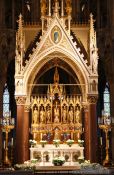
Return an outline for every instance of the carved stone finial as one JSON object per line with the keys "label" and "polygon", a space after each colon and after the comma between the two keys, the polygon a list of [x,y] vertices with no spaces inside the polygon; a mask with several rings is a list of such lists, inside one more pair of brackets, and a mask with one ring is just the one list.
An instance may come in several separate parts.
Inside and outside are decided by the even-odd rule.
{"label": "carved stone finial", "polygon": [[95,75],[97,75],[97,71],[98,59],[98,52],[96,40],[96,33],[94,29],[94,23],[93,16],[94,15],[90,14],[90,59],[91,73]]}
{"label": "carved stone finial", "polygon": [[59,7],[60,9],[58,0],[54,0],[55,4],[54,10],[54,14],[55,16],[59,14]]}
{"label": "carved stone finial", "polygon": [[21,74],[22,70],[23,65],[22,67],[22,65],[24,56],[25,48],[25,37],[23,29],[23,23],[22,16],[20,13],[18,23],[18,29],[16,35],[16,55],[15,59],[16,57],[15,62],[16,60],[15,66],[16,74]]}
{"label": "carved stone finial", "polygon": [[72,9],[71,4],[71,0],[66,0],[66,11],[68,16],[71,16]]}

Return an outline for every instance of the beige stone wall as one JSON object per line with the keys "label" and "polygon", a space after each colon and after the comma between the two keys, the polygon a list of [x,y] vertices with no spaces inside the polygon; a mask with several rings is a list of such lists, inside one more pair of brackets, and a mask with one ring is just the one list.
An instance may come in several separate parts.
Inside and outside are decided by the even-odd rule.
{"label": "beige stone wall", "polygon": [[76,27],[71,27],[71,30],[76,34],[74,35],[78,38],[76,39],[80,39],[78,40],[81,41],[86,51],[88,51],[88,45],[89,31],[89,27],[85,26],[80,27],[82,26],[78,26]]}
{"label": "beige stone wall", "polygon": [[35,27],[30,26],[28,27],[24,27],[25,37],[25,50],[26,50],[30,43],[33,42],[33,41],[38,33],[41,29],[41,27],[35,26],[37,27],[33,26]]}

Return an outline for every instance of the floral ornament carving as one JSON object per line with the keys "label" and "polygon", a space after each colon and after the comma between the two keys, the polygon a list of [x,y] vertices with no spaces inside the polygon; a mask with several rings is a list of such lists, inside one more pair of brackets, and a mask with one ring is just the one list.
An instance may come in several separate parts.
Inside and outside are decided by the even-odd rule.
{"label": "floral ornament carving", "polygon": [[16,101],[17,105],[25,105],[26,99],[26,97],[24,96],[16,96]]}

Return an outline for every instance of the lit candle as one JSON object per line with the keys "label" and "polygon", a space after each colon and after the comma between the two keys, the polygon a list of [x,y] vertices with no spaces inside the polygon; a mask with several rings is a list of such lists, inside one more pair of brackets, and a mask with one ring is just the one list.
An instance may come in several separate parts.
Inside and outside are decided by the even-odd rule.
{"label": "lit candle", "polygon": [[14,118],[12,118],[12,125],[14,125],[15,121],[14,122]]}
{"label": "lit candle", "polygon": [[77,134],[78,140],[80,137],[80,133]]}
{"label": "lit candle", "polygon": [[5,150],[5,140],[3,143],[3,147]]}
{"label": "lit candle", "polygon": [[107,146],[109,149],[109,140],[107,140]]}
{"label": "lit candle", "polygon": [[0,118],[0,123],[2,126],[2,118]]}
{"label": "lit candle", "polygon": [[11,117],[11,111],[9,111],[9,117]]}
{"label": "lit candle", "polygon": [[102,137],[100,137],[100,143],[102,146]]}
{"label": "lit candle", "polygon": [[42,139],[42,132],[41,134],[41,141]]}
{"label": "lit candle", "polygon": [[13,147],[13,136],[11,139],[11,144]]}

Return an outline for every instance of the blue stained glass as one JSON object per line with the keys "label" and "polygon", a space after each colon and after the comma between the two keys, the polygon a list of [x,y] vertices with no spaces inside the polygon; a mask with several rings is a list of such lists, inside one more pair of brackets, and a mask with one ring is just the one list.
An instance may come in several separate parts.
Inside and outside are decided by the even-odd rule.
{"label": "blue stained glass", "polygon": [[104,99],[104,110],[105,114],[109,115],[110,117],[110,95],[109,90],[107,86],[109,85],[107,83],[104,91],[104,95],[103,93],[104,97],[103,95]]}
{"label": "blue stained glass", "polygon": [[7,86],[5,84],[5,87],[3,95],[3,116],[5,116],[5,113],[9,113],[9,94]]}

